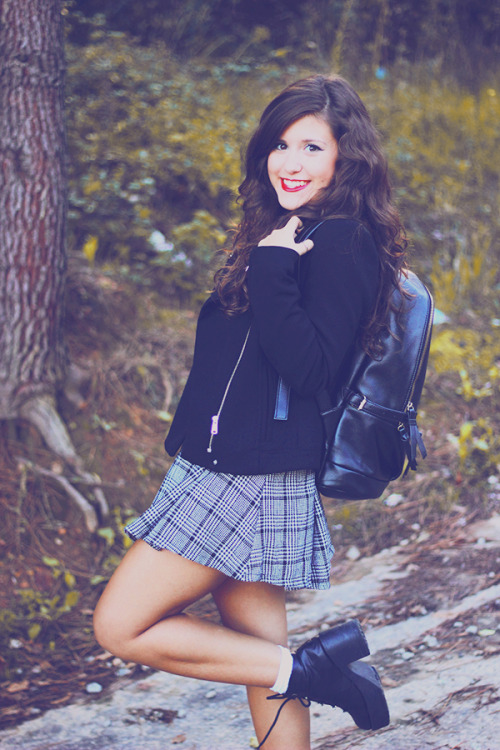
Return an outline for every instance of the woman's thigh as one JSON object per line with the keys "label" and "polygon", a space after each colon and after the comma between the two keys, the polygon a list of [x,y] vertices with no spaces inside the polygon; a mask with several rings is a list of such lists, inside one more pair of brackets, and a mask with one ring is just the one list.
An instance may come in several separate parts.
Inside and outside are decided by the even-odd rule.
{"label": "woman's thigh", "polygon": [[164,618],[181,612],[189,605],[215,589],[229,579],[223,573],[186,559],[168,550],[156,550],[140,539],[129,550],[112,576],[97,605],[94,616],[94,626],[97,639],[107,649],[107,642],[128,641],[136,637]]}

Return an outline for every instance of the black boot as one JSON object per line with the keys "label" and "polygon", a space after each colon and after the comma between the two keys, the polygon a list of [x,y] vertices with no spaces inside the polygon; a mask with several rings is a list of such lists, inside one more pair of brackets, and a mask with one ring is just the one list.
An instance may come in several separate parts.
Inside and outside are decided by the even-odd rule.
{"label": "black boot", "polygon": [[296,698],[307,706],[312,701],[337,707],[349,713],[359,728],[366,729],[377,729],[389,724],[389,712],[379,677],[375,669],[369,665],[358,660],[369,655],[370,651],[359,621],[351,620],[341,625],[321,633],[302,645],[293,656],[293,666],[288,688],[284,694],[271,695],[268,699],[284,699],[270,728],[258,747],[262,748],[278,720],[281,711],[288,701]]}
{"label": "black boot", "polygon": [[371,665],[357,661],[369,654],[369,648],[359,622],[354,619],[341,625],[321,633],[302,645],[293,656],[293,667],[288,688],[283,697],[298,697],[338,707],[350,714],[357,726],[363,729],[377,729],[389,724],[389,712],[378,674]]}

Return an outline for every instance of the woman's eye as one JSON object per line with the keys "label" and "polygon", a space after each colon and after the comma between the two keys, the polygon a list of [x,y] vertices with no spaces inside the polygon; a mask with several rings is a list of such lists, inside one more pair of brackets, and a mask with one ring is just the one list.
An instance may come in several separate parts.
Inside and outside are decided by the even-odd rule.
{"label": "woman's eye", "polygon": [[311,144],[307,144],[306,149],[307,151],[311,152],[315,152],[323,150],[320,147],[315,144],[309,143]]}
{"label": "woman's eye", "polygon": [[286,150],[286,144],[282,142],[278,142],[275,147],[275,150],[282,151]]}

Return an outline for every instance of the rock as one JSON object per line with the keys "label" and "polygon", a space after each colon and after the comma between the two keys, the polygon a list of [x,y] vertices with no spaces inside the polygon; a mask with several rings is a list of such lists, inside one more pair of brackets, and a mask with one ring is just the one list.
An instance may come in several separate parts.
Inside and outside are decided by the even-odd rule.
{"label": "rock", "polygon": [[128,667],[124,666],[117,669],[117,670],[115,674],[120,677],[122,676],[126,676],[132,673],[133,670]]}
{"label": "rock", "polygon": [[434,648],[438,646],[439,642],[437,638],[431,634],[427,634],[423,639],[423,643],[430,648]]}
{"label": "rock", "polygon": [[103,687],[100,683],[96,682],[91,682],[86,685],[85,689],[87,693],[92,694],[97,694],[103,691]]}
{"label": "rock", "polygon": [[354,561],[358,560],[360,558],[361,554],[360,550],[355,546],[351,546],[348,550],[346,554],[347,559]]}
{"label": "rock", "polygon": [[389,507],[395,507],[404,501],[404,496],[400,494],[396,493],[394,493],[390,495],[384,500],[384,504]]}
{"label": "rock", "polygon": [[482,541],[483,545],[485,541],[494,542],[500,542],[500,514],[497,514],[486,520],[481,520],[467,528],[467,537],[469,541]]}

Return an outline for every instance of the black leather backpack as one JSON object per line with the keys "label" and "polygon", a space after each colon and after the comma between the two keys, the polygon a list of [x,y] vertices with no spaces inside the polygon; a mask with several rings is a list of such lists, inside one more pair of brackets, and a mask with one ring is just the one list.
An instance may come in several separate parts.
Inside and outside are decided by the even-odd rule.
{"label": "black leather backpack", "polygon": [[[349,378],[332,404],[331,394],[324,393],[319,396],[318,401],[325,429],[325,453],[322,467],[317,477],[318,490],[325,496],[347,500],[358,500],[379,497],[390,481],[399,477],[410,468],[416,470],[417,446],[425,459],[426,451],[417,423],[417,411],[426,373],[433,319],[433,302],[430,293],[414,273],[406,272],[402,278],[402,287],[408,297],[395,289],[393,293],[393,308],[402,310],[398,314],[391,312],[386,333],[383,338],[383,354],[377,359],[373,359],[359,346],[353,358]],[[319,223],[301,233],[300,242],[310,236],[319,227]]]}

